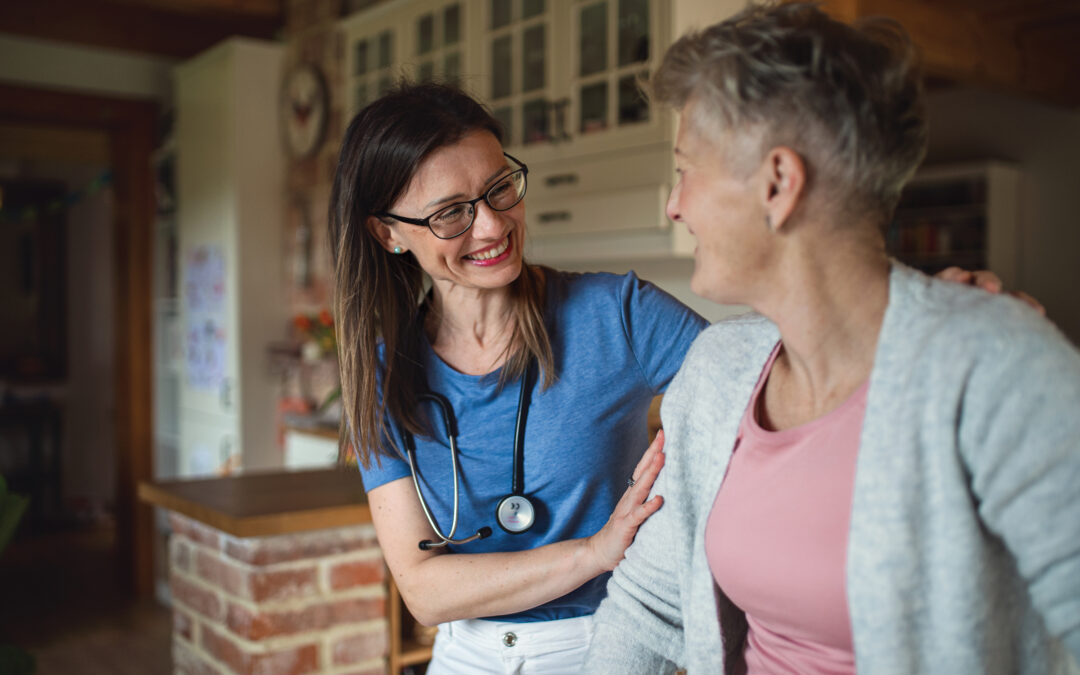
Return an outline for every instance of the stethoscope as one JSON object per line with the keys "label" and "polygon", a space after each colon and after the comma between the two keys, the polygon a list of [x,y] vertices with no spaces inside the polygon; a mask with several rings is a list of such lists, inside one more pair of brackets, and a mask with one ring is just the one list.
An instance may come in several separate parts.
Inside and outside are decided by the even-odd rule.
{"label": "stethoscope", "polygon": [[[446,397],[436,392],[430,391],[419,395],[419,401],[432,401],[439,407],[449,440],[453,475],[453,504],[451,525],[448,534],[443,534],[431,512],[421,489],[416,470],[415,443],[411,433],[405,432],[406,452],[415,488],[424,513],[439,541],[423,540],[419,542],[419,549],[427,550],[452,544],[461,545],[490,536],[493,532],[490,527],[482,527],[473,535],[460,539],[454,539],[458,523],[459,499],[459,473],[456,422],[451,405]],[[496,508],[496,523],[509,534],[520,534],[530,529],[535,521],[536,510],[534,504],[523,494],[524,476],[524,437],[531,385],[532,364],[521,378],[516,416],[511,493],[500,500]]]}

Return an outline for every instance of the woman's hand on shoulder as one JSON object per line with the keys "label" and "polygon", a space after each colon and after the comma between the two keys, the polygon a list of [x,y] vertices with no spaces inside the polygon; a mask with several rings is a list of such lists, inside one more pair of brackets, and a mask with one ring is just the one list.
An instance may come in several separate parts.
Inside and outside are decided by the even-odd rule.
{"label": "woman's hand on shoulder", "polygon": [[[994,273],[988,270],[971,271],[952,266],[937,273],[935,277],[941,280],[975,286],[991,293],[1003,293],[1004,289],[1001,279]],[[1045,308],[1033,297],[1022,291],[1008,291],[1007,294],[1023,301],[1041,314],[1045,315]]]}
{"label": "woman's hand on shoulder", "polygon": [[636,466],[626,489],[608,521],[600,531],[587,540],[590,552],[604,572],[613,570],[623,558],[625,550],[632,542],[640,525],[663,505],[663,497],[658,495],[648,498],[653,485],[664,463],[665,457],[663,450],[664,437],[661,429]]}

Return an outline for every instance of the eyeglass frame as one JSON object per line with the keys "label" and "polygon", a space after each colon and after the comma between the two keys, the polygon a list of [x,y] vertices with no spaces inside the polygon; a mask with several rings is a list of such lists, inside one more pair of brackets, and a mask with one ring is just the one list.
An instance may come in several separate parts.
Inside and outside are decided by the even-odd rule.
{"label": "eyeglass frame", "polygon": [[[456,238],[468,232],[475,222],[477,211],[476,204],[481,201],[488,205],[494,212],[506,212],[521,203],[527,191],[528,179],[528,169],[527,165],[506,152],[502,152],[504,156],[512,161],[520,167],[501,177],[479,197],[472,200],[452,203],[440,208],[429,216],[421,219],[406,217],[384,212],[373,214],[379,218],[390,218],[408,224],[426,227],[436,237],[442,240],[448,240]],[[456,206],[468,206],[472,211],[472,217],[468,225],[460,232],[448,237],[440,236],[431,226],[430,222],[432,218],[445,210]],[[525,188],[518,199],[511,206],[500,209],[491,204],[487,197],[501,182],[520,171],[525,183]]]}

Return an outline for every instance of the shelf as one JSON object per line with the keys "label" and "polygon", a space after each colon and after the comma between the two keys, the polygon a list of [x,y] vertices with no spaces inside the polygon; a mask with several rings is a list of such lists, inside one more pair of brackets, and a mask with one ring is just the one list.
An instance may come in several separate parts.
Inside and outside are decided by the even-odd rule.
{"label": "shelf", "polygon": [[412,641],[402,642],[401,651],[398,657],[398,662],[400,666],[405,666],[414,665],[427,662],[431,659],[432,653],[432,647],[427,645],[421,645]]}

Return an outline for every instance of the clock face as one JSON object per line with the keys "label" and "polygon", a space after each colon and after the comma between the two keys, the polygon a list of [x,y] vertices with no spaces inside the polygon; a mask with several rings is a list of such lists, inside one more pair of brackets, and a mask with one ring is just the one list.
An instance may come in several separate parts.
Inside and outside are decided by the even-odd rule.
{"label": "clock face", "polygon": [[290,154],[295,157],[303,157],[313,154],[321,144],[325,133],[328,111],[328,97],[325,83],[320,73],[314,66],[304,64],[296,67],[287,75],[284,85],[282,100],[282,108],[285,142]]}

